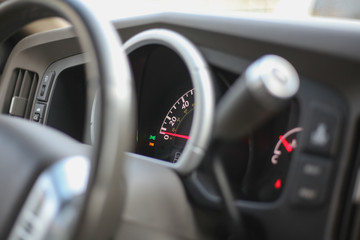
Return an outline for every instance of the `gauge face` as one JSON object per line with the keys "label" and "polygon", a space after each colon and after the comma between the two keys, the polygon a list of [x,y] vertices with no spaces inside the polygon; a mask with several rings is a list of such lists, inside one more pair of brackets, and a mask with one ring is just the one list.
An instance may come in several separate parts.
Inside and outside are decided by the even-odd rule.
{"label": "gauge face", "polygon": [[297,133],[302,131],[302,128],[298,127],[293,129],[292,129],[287,132],[283,135],[280,135],[277,143],[274,150],[274,154],[271,159],[271,163],[274,165],[278,165],[279,161],[284,161],[288,160],[288,159],[292,153],[297,147],[297,139],[295,138]]}
{"label": "gauge face", "polygon": [[[245,172],[242,179],[238,180],[238,184],[233,186],[235,194],[238,198],[253,201],[269,202],[277,200],[281,195],[287,183],[287,177],[290,166],[299,143],[299,138],[303,128],[298,126],[299,112],[299,108],[297,102],[293,101],[285,108],[272,117],[271,119],[260,127],[249,136],[249,155]],[[245,160],[245,155],[237,154],[243,158]]]}
{"label": "gauge face", "polygon": [[161,126],[157,134],[150,139],[149,144],[150,147],[154,147],[154,157],[167,161],[174,163],[178,160],[186,144],[187,140],[191,138],[189,135],[193,116],[194,102],[194,89],[191,89],[182,95],[171,107],[162,121]]}
{"label": "gauge face", "polygon": [[192,124],[192,120],[194,113],[194,100],[195,92],[191,76],[189,70],[182,59],[177,53],[165,47],[154,45],[147,48],[143,48],[132,53],[130,57],[131,63],[134,69],[141,69],[141,71],[136,71],[137,82],[139,109],[138,115],[139,117],[137,139],[137,147],[136,152],[142,155],[169,162],[174,163],[178,161],[188,140],[191,139],[189,135]]}
{"label": "gauge face", "polygon": [[[302,129],[301,127],[295,127],[285,131],[274,126],[280,118],[275,118],[270,124],[263,129],[261,129],[251,137],[251,142],[250,147],[253,151],[250,155],[248,166],[248,172],[245,178],[243,190],[245,194],[249,199],[259,201],[274,201],[279,197],[286,183],[288,170],[290,165],[293,153],[298,146],[298,136]],[[277,126],[283,126],[281,124]]]}

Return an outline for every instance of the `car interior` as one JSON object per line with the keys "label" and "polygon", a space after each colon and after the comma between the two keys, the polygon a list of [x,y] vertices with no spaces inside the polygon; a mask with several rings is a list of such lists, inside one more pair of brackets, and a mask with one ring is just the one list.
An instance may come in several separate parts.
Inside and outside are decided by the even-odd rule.
{"label": "car interior", "polygon": [[360,24],[357,20],[325,18],[280,18],[265,14],[225,14],[170,11],[124,16],[109,20],[83,0],[7,0],[0,4],[0,239],[20,240],[25,239],[203,240],[276,240],[281,239],[304,240],[360,240],[359,116],[360,112]]}

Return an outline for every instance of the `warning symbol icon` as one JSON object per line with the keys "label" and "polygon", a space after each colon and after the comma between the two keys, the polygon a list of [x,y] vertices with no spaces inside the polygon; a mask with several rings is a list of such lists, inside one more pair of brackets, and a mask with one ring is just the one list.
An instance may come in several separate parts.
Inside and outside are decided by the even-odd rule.
{"label": "warning symbol icon", "polygon": [[321,147],[325,147],[328,143],[330,139],[327,127],[325,123],[319,123],[316,128],[311,134],[310,139],[312,145],[315,145]]}

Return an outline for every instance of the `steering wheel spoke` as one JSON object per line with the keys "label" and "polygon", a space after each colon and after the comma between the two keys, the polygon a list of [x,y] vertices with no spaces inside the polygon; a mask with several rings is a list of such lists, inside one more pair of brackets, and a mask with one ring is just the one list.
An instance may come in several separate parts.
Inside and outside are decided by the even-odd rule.
{"label": "steering wheel spoke", "polygon": [[[6,116],[0,116],[0,177],[0,191],[5,194],[0,194],[0,201],[1,205],[0,212],[0,226],[1,232],[7,232],[7,222],[17,214],[18,210],[18,206],[22,204],[27,194],[32,187],[33,183],[37,181],[39,174],[50,168],[59,161],[63,159],[73,159],[75,158],[88,159],[90,148],[53,129],[36,124],[30,122],[22,119]],[[79,168],[79,172],[84,171]],[[50,143],[49,139],[53,140]]]}
{"label": "steering wheel spoke", "polygon": [[79,208],[84,199],[86,188],[88,183],[89,175],[90,162],[88,158],[83,156],[73,156],[59,161],[47,169],[39,176],[32,189],[16,221],[9,238],[10,240],[27,239],[68,239],[72,236],[78,217]]}

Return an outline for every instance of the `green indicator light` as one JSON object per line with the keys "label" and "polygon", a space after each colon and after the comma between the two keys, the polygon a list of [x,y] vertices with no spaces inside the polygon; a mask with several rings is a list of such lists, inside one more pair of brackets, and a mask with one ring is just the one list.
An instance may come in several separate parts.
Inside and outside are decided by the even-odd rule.
{"label": "green indicator light", "polygon": [[150,135],[149,138],[151,140],[156,140],[156,136]]}

